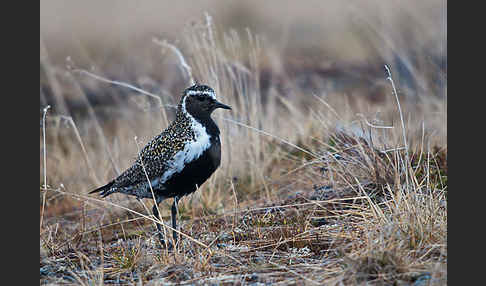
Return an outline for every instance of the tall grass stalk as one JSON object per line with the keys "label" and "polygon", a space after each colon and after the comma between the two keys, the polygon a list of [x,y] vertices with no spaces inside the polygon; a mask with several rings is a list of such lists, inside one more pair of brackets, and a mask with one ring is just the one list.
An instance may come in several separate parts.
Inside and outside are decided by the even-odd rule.
{"label": "tall grass stalk", "polygon": [[43,109],[43,119],[42,123],[43,139],[43,152],[44,180],[44,190],[47,190],[47,165],[46,160],[47,156],[46,143],[46,126],[45,128],[47,112],[51,107],[50,104]]}
{"label": "tall grass stalk", "polygon": [[42,201],[42,206],[40,224],[40,228],[42,228],[44,214],[46,197],[47,191],[47,162],[46,157],[47,159],[46,138],[46,131],[45,133],[46,127],[45,128],[47,112],[50,108],[50,104],[43,109],[42,129],[43,137],[43,161],[44,179],[44,183],[43,187],[44,191]]}
{"label": "tall grass stalk", "polygon": [[406,135],[406,130],[401,107],[397,92],[395,86],[391,73],[390,69],[389,69],[388,65],[384,65],[387,72],[388,76],[386,79],[391,83],[393,91],[393,94],[396,100],[397,105],[400,117],[400,123],[401,121],[403,140],[406,154],[404,170],[405,170],[406,181],[407,185],[409,181],[408,175],[409,177],[409,154],[408,141]]}

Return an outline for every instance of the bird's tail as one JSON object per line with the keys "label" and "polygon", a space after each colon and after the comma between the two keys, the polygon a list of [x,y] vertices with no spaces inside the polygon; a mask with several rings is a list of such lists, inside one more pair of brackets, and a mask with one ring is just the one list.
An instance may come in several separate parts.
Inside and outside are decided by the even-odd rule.
{"label": "bird's tail", "polygon": [[98,192],[102,192],[99,194],[103,197],[105,197],[114,192],[110,192],[111,187],[114,183],[114,181],[111,181],[111,182],[94,190],[88,193],[91,194],[96,193]]}

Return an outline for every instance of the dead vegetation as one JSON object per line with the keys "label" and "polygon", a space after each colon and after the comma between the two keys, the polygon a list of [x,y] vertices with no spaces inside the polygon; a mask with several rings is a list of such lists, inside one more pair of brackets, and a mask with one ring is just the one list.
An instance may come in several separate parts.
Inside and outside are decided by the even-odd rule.
{"label": "dead vegetation", "polygon": [[[134,161],[138,142],[145,142],[166,127],[173,115],[173,105],[178,96],[142,95],[128,87],[117,100],[126,106],[102,108],[88,99],[85,83],[89,81],[95,91],[114,87],[75,71],[80,68],[72,60],[69,72],[48,63],[48,54],[40,55],[47,81],[59,103],[67,100],[66,92],[79,99],[83,107],[83,118],[57,106],[41,111],[41,131],[40,264],[41,285],[50,283],[156,285],[164,284],[225,285],[239,284],[306,285],[444,285],[447,281],[447,180],[446,107],[444,99],[427,95],[412,100],[400,96],[388,81],[385,96],[378,103],[365,98],[338,94],[312,93],[295,86],[283,95],[273,83],[262,93],[262,63],[275,55],[263,45],[263,41],[248,30],[246,34],[217,30],[208,14],[202,23],[193,25],[184,32],[181,47],[157,39],[153,42],[163,50],[162,57],[174,55],[181,67],[181,78],[188,82],[193,78],[212,86],[222,101],[232,106],[234,111],[230,116],[215,115],[222,132],[223,158],[221,169],[194,194],[181,200],[179,212],[183,242],[175,252],[168,252],[156,239],[150,201],[141,202],[119,194],[103,200],[86,195],[88,191],[113,177]],[[168,222],[170,201],[160,205],[162,220]]]}

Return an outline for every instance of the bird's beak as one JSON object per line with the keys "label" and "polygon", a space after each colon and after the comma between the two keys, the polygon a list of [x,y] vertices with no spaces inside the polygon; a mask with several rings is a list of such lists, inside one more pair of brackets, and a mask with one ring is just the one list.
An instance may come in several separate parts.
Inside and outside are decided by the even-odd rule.
{"label": "bird's beak", "polygon": [[232,109],[231,107],[220,102],[216,101],[214,104],[214,109],[220,108],[227,109],[231,110]]}

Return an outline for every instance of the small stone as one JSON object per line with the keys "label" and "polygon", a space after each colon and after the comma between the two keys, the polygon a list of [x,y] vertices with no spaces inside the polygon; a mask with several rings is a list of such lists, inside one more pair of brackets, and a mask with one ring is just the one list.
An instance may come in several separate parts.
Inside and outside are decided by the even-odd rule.
{"label": "small stone", "polygon": [[431,277],[430,273],[424,273],[422,274],[418,275],[415,281],[412,285],[413,286],[422,286],[429,285],[429,284]]}
{"label": "small stone", "polygon": [[231,241],[233,237],[230,233],[224,233],[219,236],[219,240],[224,242]]}
{"label": "small stone", "polygon": [[311,219],[311,224],[316,227],[317,227],[328,224],[328,222],[325,218],[321,217],[314,217],[312,218]]}

